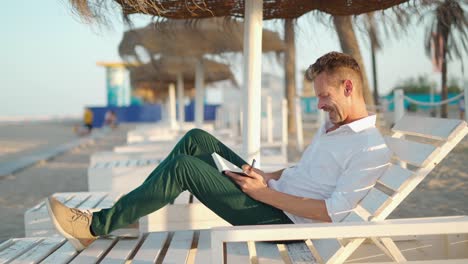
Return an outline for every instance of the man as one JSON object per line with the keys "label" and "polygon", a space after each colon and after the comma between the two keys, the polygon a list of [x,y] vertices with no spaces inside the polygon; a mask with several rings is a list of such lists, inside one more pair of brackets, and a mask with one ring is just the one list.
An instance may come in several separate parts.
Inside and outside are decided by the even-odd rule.
{"label": "man", "polygon": [[83,124],[82,126],[78,125],[75,125],[74,128],[74,132],[78,134],[76,135],[83,136],[90,134],[92,130],[93,126],[93,113],[89,108],[85,108],[85,110],[83,116]]}
{"label": "man", "polygon": [[[282,170],[268,173],[252,168],[231,150],[208,133],[198,129],[191,130],[180,140],[168,156],[148,177],[143,184],[117,201],[113,207],[92,214],[75,209],[66,207],[55,199],[49,197],[48,204],[49,212],[56,227],[79,251],[86,247],[99,236],[108,234],[112,231],[137,221],[139,217],[146,215],[166,205],[183,191],[188,190],[209,208],[232,225],[279,224],[340,221],[350,212],[374,184],[388,164],[390,153],[375,125],[375,116],[369,116],[363,99],[361,71],[357,63],[352,57],[341,53],[331,52],[318,59],[307,71],[307,78],[314,81],[314,87],[318,100],[318,108],[328,112],[329,121],[320,129],[296,166]],[[213,151],[244,170],[247,176],[243,176],[230,172],[223,174],[218,171],[211,157]]]}

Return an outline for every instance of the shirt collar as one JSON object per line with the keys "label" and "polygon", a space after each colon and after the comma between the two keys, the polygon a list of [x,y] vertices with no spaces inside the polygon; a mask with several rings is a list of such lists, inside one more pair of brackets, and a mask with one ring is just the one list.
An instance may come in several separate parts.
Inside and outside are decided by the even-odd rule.
{"label": "shirt collar", "polygon": [[[358,133],[369,128],[374,128],[376,123],[376,116],[377,115],[373,114],[366,117],[352,122],[341,126],[339,128],[334,131],[330,132],[330,133],[344,129],[349,129],[354,132]],[[327,120],[328,124],[325,125],[326,128],[333,126],[329,120]],[[322,132],[325,133],[326,129]]]}

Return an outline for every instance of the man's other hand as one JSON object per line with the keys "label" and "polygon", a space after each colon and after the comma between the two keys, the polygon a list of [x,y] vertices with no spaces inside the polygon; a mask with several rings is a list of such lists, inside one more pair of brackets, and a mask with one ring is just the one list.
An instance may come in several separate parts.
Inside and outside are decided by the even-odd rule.
{"label": "man's other hand", "polygon": [[248,176],[243,176],[230,171],[225,171],[225,175],[231,178],[241,189],[245,193],[254,199],[259,200],[262,196],[268,189],[265,178],[260,174],[256,172],[258,171],[262,172],[261,170],[251,169],[249,165],[244,165],[242,168],[244,172]]}

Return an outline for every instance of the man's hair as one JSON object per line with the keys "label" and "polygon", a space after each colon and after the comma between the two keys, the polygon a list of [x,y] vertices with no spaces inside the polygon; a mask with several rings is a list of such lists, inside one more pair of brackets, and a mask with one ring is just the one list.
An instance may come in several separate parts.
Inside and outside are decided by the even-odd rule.
{"label": "man's hair", "polygon": [[315,63],[309,66],[305,74],[307,79],[312,82],[320,73],[324,72],[328,74],[332,74],[337,73],[341,69],[349,69],[356,73],[359,78],[359,80],[362,84],[362,74],[359,65],[355,59],[351,56],[343,53],[337,52],[330,52],[317,59]]}

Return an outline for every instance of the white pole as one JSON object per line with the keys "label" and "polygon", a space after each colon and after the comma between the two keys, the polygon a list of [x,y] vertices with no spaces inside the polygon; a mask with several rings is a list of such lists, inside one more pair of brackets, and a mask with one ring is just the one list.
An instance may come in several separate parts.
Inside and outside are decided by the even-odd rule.
{"label": "white pole", "polygon": [[296,97],[295,100],[296,124],[296,128],[297,142],[297,150],[300,152],[304,151],[303,150],[303,140],[304,142],[303,136],[303,132],[302,115],[302,111],[300,99],[299,97]]}
{"label": "white pole", "polygon": [[222,125],[221,125],[223,122],[222,117],[223,113],[223,109],[222,106],[218,106],[220,107],[216,108],[216,113],[215,124],[215,128],[222,128]]}
{"label": "white pole", "polygon": [[[237,123],[239,127],[238,132],[239,133],[241,134],[240,136],[242,136],[242,135],[241,131],[242,133],[244,125],[243,121],[244,119],[244,115],[242,109],[240,109],[238,113],[239,113],[239,119],[235,121],[238,121],[238,123]],[[245,146],[245,141],[244,144]]]}
{"label": "white pole", "polygon": [[273,141],[273,129],[272,104],[272,99],[270,95],[269,97],[268,95],[266,104],[267,118],[267,141],[268,143],[272,143]]}
{"label": "white pole", "polygon": [[[394,91],[394,122],[395,124],[403,117],[405,113],[404,100],[404,93],[403,89],[398,89]],[[405,168],[407,167],[407,163],[403,161],[399,161],[398,164],[399,162],[400,167]]]}
{"label": "white pole", "polygon": [[[432,103],[433,105],[434,101],[434,87],[435,86],[431,85],[430,90],[430,103]],[[436,110],[434,106],[432,106],[430,112],[432,117],[435,117],[435,110]]]}
{"label": "white pole", "polygon": [[203,64],[201,59],[200,59],[196,61],[195,83],[195,94],[196,92],[195,99],[195,126],[199,128],[201,128],[203,124],[204,114],[204,71]]}
{"label": "white pole", "polygon": [[184,106],[185,108],[184,101],[184,88],[183,77],[182,73],[179,73],[177,76],[177,93],[178,109],[179,123],[179,127],[182,128],[185,120],[185,115]]}
{"label": "white pole", "polygon": [[468,107],[468,88],[467,86],[464,90],[464,94],[465,110],[465,119],[467,123],[468,121],[468,113],[467,115]]}
{"label": "white pole", "polygon": [[176,128],[177,130],[176,111],[176,102],[175,91],[175,87],[173,83],[170,83],[168,89],[170,90],[168,91],[169,97],[169,120],[171,129],[175,130]]}
{"label": "white pole", "polygon": [[287,99],[282,99],[282,152],[283,154],[287,153],[288,137],[288,112]]}
{"label": "white pole", "polygon": [[235,109],[234,110],[232,106],[229,106],[228,114],[229,116],[229,127],[232,133],[233,138],[238,136],[237,115]]}
{"label": "white pole", "polygon": [[404,115],[405,114],[404,101],[404,93],[403,89],[398,89],[394,91],[394,123],[395,123],[401,119]]}
{"label": "white pole", "polygon": [[248,163],[255,157],[260,167],[260,146],[261,116],[261,67],[263,12],[263,0],[245,0],[244,31],[244,63],[243,100],[243,107],[245,115],[243,129],[243,156]]}

